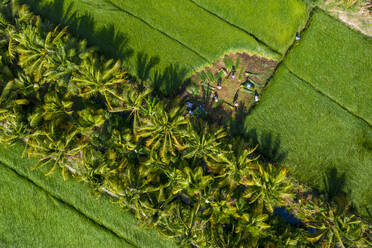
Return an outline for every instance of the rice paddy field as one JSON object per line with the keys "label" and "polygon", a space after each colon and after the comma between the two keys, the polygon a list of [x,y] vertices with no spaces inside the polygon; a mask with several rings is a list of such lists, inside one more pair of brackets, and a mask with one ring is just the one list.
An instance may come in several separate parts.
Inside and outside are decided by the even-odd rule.
{"label": "rice paddy field", "polygon": [[295,39],[295,34],[300,31],[306,23],[308,16],[308,9],[304,1],[298,0],[256,0],[240,1],[230,0],[224,1],[202,0],[190,0],[202,8],[215,15],[240,28],[253,35],[266,44],[283,55]]}
{"label": "rice paddy field", "polygon": [[[320,10],[316,10],[313,15],[308,27],[299,43],[295,44],[272,78],[264,92],[262,101],[250,114],[246,119],[245,128],[249,138],[261,144],[268,156],[277,156],[295,174],[298,179],[323,190],[337,190],[346,192],[359,211],[368,216],[372,209],[371,181],[372,175],[372,142],[371,113],[372,72],[371,39],[367,38],[343,25]],[[337,182],[332,189],[324,181],[331,173]]]}
{"label": "rice paddy field", "polygon": [[284,61],[285,65],[294,73],[309,83],[314,87],[344,107],[349,111],[372,125],[372,85],[371,81],[372,75],[372,39],[348,28],[339,21],[330,17],[320,10],[314,12],[314,15],[310,22],[307,30],[302,38],[300,43],[295,44],[293,48],[288,54]]}

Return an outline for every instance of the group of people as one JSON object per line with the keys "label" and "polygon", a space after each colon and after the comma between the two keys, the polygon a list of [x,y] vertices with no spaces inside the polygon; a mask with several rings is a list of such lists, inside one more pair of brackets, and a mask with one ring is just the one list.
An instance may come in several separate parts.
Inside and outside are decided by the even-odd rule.
{"label": "group of people", "polygon": [[[249,78],[248,76],[257,76],[257,74],[247,71],[246,70],[245,74],[247,77],[246,81],[241,84],[243,86],[250,91],[254,93],[254,101],[257,102],[259,101],[259,95],[256,89],[255,90],[255,85],[254,81]],[[235,94],[233,99],[233,103],[234,107],[238,107],[239,106],[238,102],[239,92],[240,89],[238,89]],[[219,73],[223,72],[226,76],[228,78],[230,74],[225,67],[223,67],[218,70],[218,74]],[[221,82],[222,84],[222,77],[217,78],[217,87],[215,87],[219,90],[222,89]],[[235,66],[232,66],[231,73],[232,80],[233,79],[235,79],[236,74],[236,70]],[[218,94],[216,90],[215,92],[213,98],[215,102],[218,102]]]}
{"label": "group of people", "polygon": [[191,116],[192,114],[193,116],[194,112],[201,113],[205,113],[205,111],[202,105],[200,103],[198,107],[195,106],[192,102],[188,101],[186,103],[188,112]]}
{"label": "group of people", "polygon": [[259,101],[259,95],[256,89],[255,88],[255,84],[251,79],[247,78],[247,80],[241,84],[247,89],[251,92],[253,92],[254,89],[254,101],[257,102]]}
{"label": "group of people", "polygon": [[[259,95],[256,89],[256,86],[253,80],[252,80],[247,76],[255,75],[253,76],[258,75],[247,71],[246,70],[245,74],[247,77],[246,81],[240,85],[244,87],[248,90],[253,93],[254,91],[254,102],[258,102],[259,100]],[[186,103],[188,111],[189,114],[192,115],[196,112],[201,113],[206,113],[202,105],[200,103],[198,107],[196,107],[192,102],[188,101]],[[217,83],[216,89],[213,94],[213,98],[212,96],[214,102],[218,102],[219,98],[217,90],[221,90],[222,88],[221,83],[222,85],[222,78],[223,77],[219,76],[216,83]],[[222,73],[222,72],[226,75],[227,79],[231,74],[232,79],[236,79],[236,70],[235,66],[232,66],[231,72],[229,74],[225,67],[221,67],[218,71],[218,73]],[[238,101],[240,88],[239,88],[234,95],[233,101],[233,105],[234,107],[238,107],[239,106]]]}

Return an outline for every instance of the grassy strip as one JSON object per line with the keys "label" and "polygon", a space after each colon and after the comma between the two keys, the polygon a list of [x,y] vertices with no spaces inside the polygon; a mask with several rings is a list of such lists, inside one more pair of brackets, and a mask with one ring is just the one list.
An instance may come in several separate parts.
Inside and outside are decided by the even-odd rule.
{"label": "grassy strip", "polygon": [[3,247],[104,247],[134,247],[121,239],[111,232],[103,228],[77,212],[72,208],[52,196],[26,179],[18,175],[8,167],[0,163],[0,246]]}
{"label": "grassy strip", "polygon": [[[157,70],[162,70],[171,64],[180,66],[189,73],[209,62],[175,41],[130,15],[112,8],[112,6],[102,1],[98,4],[92,5],[86,1],[74,0],[43,0],[41,1],[22,1],[32,7],[35,12],[57,23],[65,24],[69,25],[76,34],[89,40],[90,44],[100,47],[100,50],[108,56],[121,59],[123,63],[130,73],[137,75],[147,67],[151,67]],[[154,64],[143,60],[146,55],[154,59]]]}
{"label": "grassy strip", "polygon": [[[331,193],[343,192],[348,193],[359,212],[366,215],[372,210],[372,195],[370,194],[372,173],[372,129],[364,122],[354,117],[324,96],[313,90],[313,88],[289,72],[285,66],[281,66],[276,73],[264,92],[262,101],[252,112],[246,120],[245,129],[252,142],[260,143],[262,152],[268,157],[279,162],[283,161],[291,170],[300,181],[308,182],[313,186],[326,190]],[[324,181],[328,176],[331,180],[328,184]]]}
{"label": "grassy strip", "polygon": [[[141,0],[105,0],[120,9],[128,11],[136,16],[140,17],[176,39],[194,49],[212,62],[230,50],[246,50],[251,53],[255,53],[269,57],[279,59],[280,56],[269,48],[264,46],[255,40],[252,36],[216,17],[206,12],[188,0],[165,0],[161,1]],[[97,1],[91,0],[92,5]]]}
{"label": "grassy strip", "polygon": [[303,1],[295,0],[255,0],[243,1],[229,0],[225,1],[203,0],[188,0],[195,3],[210,12],[243,29],[252,34],[281,53],[284,54],[293,41],[296,33],[305,25],[308,15],[308,10]]}
{"label": "grassy strip", "polygon": [[[169,240],[161,240],[155,230],[145,230],[137,226],[136,220],[132,214],[122,209],[109,201],[108,196],[94,200],[89,193],[90,189],[87,184],[70,179],[64,182],[60,174],[54,174],[47,177],[44,176],[48,168],[40,168],[39,170],[31,171],[30,168],[36,164],[37,160],[33,159],[25,159],[20,156],[23,150],[23,146],[19,144],[12,147],[4,145],[0,145],[0,162],[5,165],[13,169],[19,174],[29,179],[55,197],[62,200],[93,220],[103,226],[107,228],[125,240],[127,240],[136,247],[177,247]],[[27,207],[21,204],[9,206],[4,200],[3,208],[6,210],[18,211],[22,212],[23,207]],[[3,198],[7,191],[5,189],[1,190]],[[5,187],[11,187],[11,184],[1,183]],[[17,236],[9,236],[10,239],[16,239]],[[8,180],[3,175],[0,180]],[[105,247],[111,247],[108,243],[104,243]],[[83,246],[73,246],[76,247],[88,247],[85,243]],[[19,240],[20,244],[28,240]],[[11,196],[8,196],[9,199],[15,199]],[[24,193],[25,196],[32,193]],[[68,244],[68,238],[64,241]],[[11,231],[8,235],[13,235]],[[44,246],[34,246],[37,247],[46,247]],[[104,247],[102,246],[92,246],[95,247]],[[9,192],[14,193],[12,189]],[[50,228],[49,231],[54,229]],[[28,213],[26,210],[24,213]]]}
{"label": "grassy strip", "polygon": [[371,54],[372,48],[372,39],[350,29],[340,22],[329,16],[319,9],[315,10],[308,29],[301,40],[299,45],[295,45],[286,58],[285,63],[290,70],[339,103],[344,106],[351,112],[366,120],[372,126],[372,110],[371,106],[372,98],[372,58]]}

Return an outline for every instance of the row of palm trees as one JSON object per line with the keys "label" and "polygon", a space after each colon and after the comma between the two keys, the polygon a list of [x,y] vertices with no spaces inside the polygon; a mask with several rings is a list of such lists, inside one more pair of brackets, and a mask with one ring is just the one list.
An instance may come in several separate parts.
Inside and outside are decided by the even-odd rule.
{"label": "row of palm trees", "polygon": [[[295,185],[288,176],[287,170],[268,164],[259,163],[256,151],[245,144],[243,140],[229,137],[224,128],[209,127],[206,122],[195,117],[188,117],[177,99],[167,103],[153,95],[150,89],[139,87],[129,82],[128,77],[120,62],[99,57],[95,50],[87,47],[85,42],[76,40],[67,33],[65,28],[53,27],[30,13],[27,7],[14,5],[13,11],[8,11],[10,5],[2,6],[2,16],[0,20],[0,142],[10,144],[20,141],[25,143],[25,154],[40,159],[34,169],[44,166],[49,168],[47,175],[59,170],[65,179],[70,175],[90,184],[97,191],[110,193],[118,203],[132,211],[144,227],[157,229],[162,235],[176,239],[181,247],[319,247],[367,247],[371,244],[369,227],[357,217],[346,211],[336,211],[335,203],[299,201],[294,193]],[[300,227],[294,227],[280,218],[275,212],[277,206],[295,210],[302,223]]]}

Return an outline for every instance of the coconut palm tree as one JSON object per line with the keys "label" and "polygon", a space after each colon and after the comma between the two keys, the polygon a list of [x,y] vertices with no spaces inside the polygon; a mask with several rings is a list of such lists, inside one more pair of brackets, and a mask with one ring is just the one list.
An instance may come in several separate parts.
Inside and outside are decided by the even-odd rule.
{"label": "coconut palm tree", "polygon": [[209,128],[205,127],[205,123],[195,124],[200,127],[198,131],[196,128],[190,128],[189,132],[189,136],[186,141],[186,147],[183,152],[183,157],[188,159],[192,159],[194,163],[202,159],[207,165],[212,170],[217,170],[218,165],[222,163],[227,160],[226,156],[226,152],[222,148],[222,139],[227,135],[224,129],[220,129],[213,131],[209,130]]}
{"label": "coconut palm tree", "polygon": [[156,97],[149,96],[149,97],[144,98],[144,101],[140,110],[143,117],[150,116],[151,116],[155,113],[157,106],[159,103],[159,99]]}
{"label": "coconut palm tree", "polygon": [[267,214],[257,213],[254,211],[242,214],[238,223],[236,226],[235,231],[237,237],[234,239],[236,240],[233,245],[233,247],[254,247],[258,245],[260,238],[265,237],[265,230],[271,227],[266,222],[269,216]]}
{"label": "coconut palm tree", "polygon": [[[154,225],[158,230],[161,235],[168,238],[173,238],[177,240],[179,246],[183,247],[187,247],[191,246],[196,247],[210,247],[208,240],[208,236],[206,232],[206,228],[208,225],[208,220],[200,218],[201,211],[201,204],[200,199],[195,201],[193,205],[187,205],[183,202],[181,198],[176,198],[169,204],[163,205],[160,210],[157,214],[155,218],[156,220]],[[145,214],[145,212],[141,215]]]}
{"label": "coconut palm tree", "polygon": [[1,51],[5,51],[1,53],[3,55],[5,60],[9,62],[13,62],[15,58],[16,54],[16,48],[17,44],[15,38],[17,34],[17,32],[14,27],[6,22],[5,19],[1,18],[0,21],[0,47]]}
{"label": "coconut palm tree", "polygon": [[29,157],[35,157],[40,158],[37,164],[33,169],[39,168],[47,164],[51,163],[52,167],[45,175],[50,175],[59,166],[62,170],[62,174],[64,178],[66,178],[67,172],[67,167],[64,165],[68,163],[68,160],[72,158],[83,150],[88,144],[86,143],[79,143],[77,138],[78,130],[70,130],[66,134],[60,135],[55,131],[54,125],[51,125],[48,131],[39,130],[29,135],[26,139],[26,150]]}
{"label": "coconut palm tree", "polygon": [[[90,184],[98,191],[104,186],[111,192],[117,195],[121,194],[122,187],[120,181],[115,179],[115,175],[121,173],[127,164],[127,160],[123,160],[121,164],[116,168],[110,168],[107,162],[108,159],[110,159],[110,156],[105,157],[101,152],[97,150],[92,146],[87,146],[83,151],[82,149],[76,162],[77,174],[77,178]],[[109,184],[112,187],[108,187]]]}
{"label": "coconut palm tree", "polygon": [[219,247],[257,247],[258,242],[261,237],[266,236],[264,231],[270,227],[266,222],[268,215],[262,213],[262,208],[251,207],[248,202],[241,198],[236,198],[230,193],[224,192],[226,193],[214,193],[208,202],[209,208],[208,206],[202,214],[210,216],[209,218],[211,225],[211,235]]}
{"label": "coconut palm tree", "polygon": [[0,108],[0,143],[5,143],[12,144],[16,141],[23,141],[25,137],[27,137],[29,130],[26,124],[21,121],[20,114],[14,111],[8,109]]}
{"label": "coconut palm tree", "polygon": [[57,67],[59,64],[57,54],[61,55],[63,50],[64,50],[65,46],[62,40],[65,34],[67,29],[66,27],[60,31],[58,30],[58,26],[52,31],[47,34],[45,38],[41,37],[40,33],[35,31],[35,26],[31,24],[25,27],[21,32],[19,32],[15,38],[18,44],[16,50],[19,55],[19,59],[18,63],[20,67],[24,69],[25,73],[29,75],[33,75],[35,82],[43,84],[45,82],[41,81],[41,80],[46,72],[53,68]]}
{"label": "coconut palm tree", "polygon": [[161,161],[168,162],[170,161],[170,156],[177,156],[176,151],[181,151],[185,149],[184,140],[188,135],[187,128],[190,124],[188,119],[185,118],[182,114],[183,109],[179,107],[174,107],[168,113],[164,108],[164,104],[159,104],[156,109],[155,114],[148,119],[145,119],[142,125],[137,128],[136,139],[144,138],[146,141],[145,146],[151,150],[151,154],[159,152],[160,157]]}
{"label": "coconut palm tree", "polygon": [[31,102],[40,107],[44,100],[43,98],[43,94],[47,93],[49,91],[41,89],[40,85],[33,80],[32,76],[26,74],[22,71],[19,71],[14,79],[14,80],[8,82],[9,86],[11,90],[9,95],[16,98],[22,98],[26,99],[30,102]]}
{"label": "coconut palm tree", "polygon": [[192,170],[190,167],[186,166],[182,170],[178,169],[174,169],[174,171],[170,171],[166,174],[170,179],[167,185],[168,187],[170,186],[172,190],[172,194],[175,195],[181,193],[186,193],[189,197],[193,197],[197,195],[201,195],[203,190],[213,181],[213,177],[209,175],[203,175],[203,171],[202,167],[196,167]]}
{"label": "coconut palm tree", "polygon": [[72,108],[73,102],[69,99],[63,96],[61,97],[55,92],[57,91],[51,91],[44,95],[44,105],[42,106],[43,112],[43,119],[49,121],[47,120],[51,120],[55,121],[60,119],[64,120],[66,116],[67,117],[71,116],[73,112]]}
{"label": "coconut palm tree", "polygon": [[[118,112],[127,111],[131,114],[129,114],[129,118],[131,118],[133,122],[133,131],[136,132],[137,128],[137,126],[142,124],[142,117],[141,115],[143,111],[146,112],[146,106],[148,106],[153,108],[156,106],[150,106],[148,101],[150,101],[148,96],[151,92],[151,90],[147,89],[143,91],[139,91],[135,89],[132,87],[126,87],[125,90],[125,95],[123,99],[122,106],[120,106],[113,108],[108,111],[113,112]],[[152,112],[156,110],[154,108]],[[151,114],[148,111],[147,114]]]}
{"label": "coconut palm tree", "polygon": [[253,162],[257,160],[259,156],[254,157],[253,154],[257,148],[256,147],[252,149],[239,149],[236,154],[232,154],[225,160],[226,164],[224,172],[218,185],[220,187],[228,187],[230,191],[234,190],[240,185],[247,187],[251,184],[251,180],[254,173],[253,169],[255,168],[255,164]]}
{"label": "coconut palm tree", "polygon": [[344,248],[347,247],[369,247],[368,240],[363,236],[367,228],[366,224],[361,221],[362,220],[353,214],[349,213],[349,202],[343,197],[336,197],[334,202],[327,203],[323,206],[319,205],[315,202],[309,203],[305,209],[310,207],[311,212],[306,212],[306,215],[302,216],[306,226],[313,231],[307,235],[306,239],[311,242],[320,244],[323,247],[335,247],[335,246]]}
{"label": "coconut palm tree", "polygon": [[88,99],[98,94],[102,95],[105,99],[109,110],[113,110],[111,103],[113,101],[118,102],[122,101],[123,102],[125,101],[125,97],[121,96],[122,92],[120,86],[126,82],[125,76],[126,72],[121,68],[121,64],[119,60],[114,63],[113,59],[104,62],[102,57],[100,61],[92,55],[88,55],[88,56],[81,64],[78,72],[74,73],[71,79],[71,81],[75,83],[79,90],[78,96],[83,98]]}
{"label": "coconut palm tree", "polygon": [[287,177],[288,170],[284,168],[274,168],[271,163],[266,166],[259,164],[255,164],[253,170],[255,171],[252,175],[251,179],[247,180],[246,185],[248,186],[248,190],[245,194],[244,197],[248,198],[251,203],[258,201],[263,201],[264,205],[268,212],[273,213],[274,206],[280,206],[285,205],[286,201],[290,200],[293,196],[291,192],[292,186]]}
{"label": "coconut palm tree", "polygon": [[104,124],[106,120],[104,116],[104,110],[102,109],[95,109],[91,107],[89,107],[77,112],[77,113],[79,117],[77,121],[79,122],[78,128],[80,133],[86,136],[90,136],[94,133],[95,128],[100,127]]}

